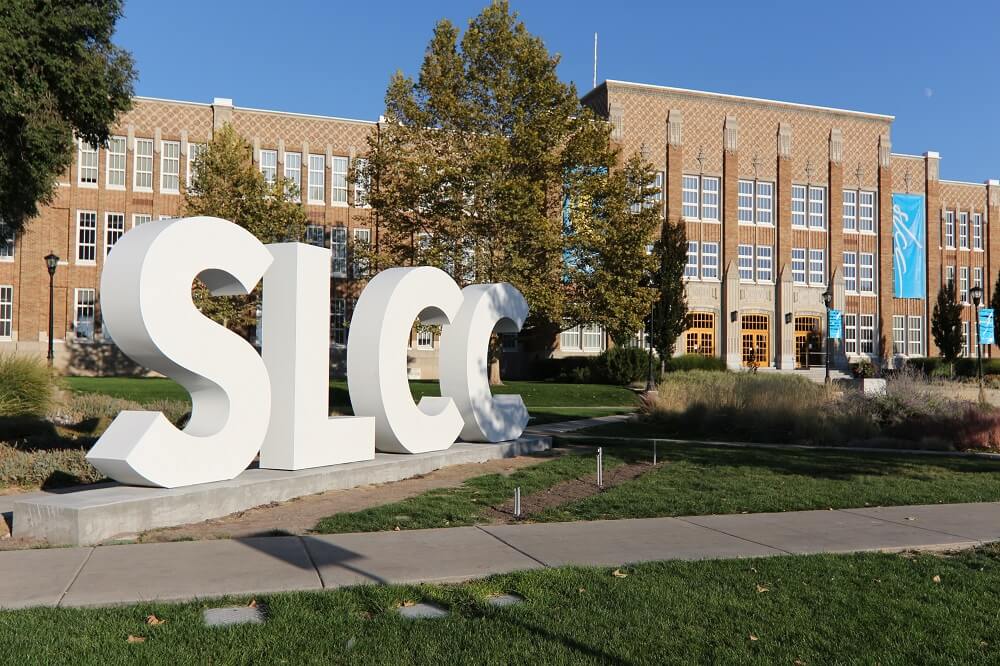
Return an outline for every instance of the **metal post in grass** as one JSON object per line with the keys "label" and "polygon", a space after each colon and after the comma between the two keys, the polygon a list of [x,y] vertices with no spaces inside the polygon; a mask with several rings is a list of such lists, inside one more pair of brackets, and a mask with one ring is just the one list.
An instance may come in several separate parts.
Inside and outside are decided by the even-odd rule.
{"label": "metal post in grass", "polygon": [[982,344],[979,333],[980,329],[979,312],[979,306],[982,300],[983,290],[981,285],[976,284],[968,291],[974,305],[975,317],[976,342],[977,356],[977,368],[979,395],[978,397],[980,404],[985,404],[985,399],[982,369]]}
{"label": "metal post in grass", "polygon": [[514,496],[514,518],[521,518],[521,488],[516,486]]}
{"label": "metal post in grass", "polygon": [[653,439],[653,465],[655,466],[657,463],[657,440]]}
{"label": "metal post in grass", "polygon": [[598,488],[603,488],[603,447],[598,447],[597,452],[597,484]]}

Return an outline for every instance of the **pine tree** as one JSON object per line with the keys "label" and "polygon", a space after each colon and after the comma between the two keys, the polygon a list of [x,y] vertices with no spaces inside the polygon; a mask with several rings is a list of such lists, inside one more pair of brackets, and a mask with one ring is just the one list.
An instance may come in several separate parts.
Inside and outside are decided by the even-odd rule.
{"label": "pine tree", "polygon": [[955,284],[952,280],[939,289],[935,306],[932,314],[931,329],[934,340],[941,356],[949,363],[953,363],[961,353],[962,347],[962,321],[961,317],[963,306],[957,301]]}
{"label": "pine tree", "polygon": [[660,239],[655,249],[659,260],[659,270],[657,274],[658,298],[654,320],[654,328],[653,343],[661,359],[666,359],[673,355],[677,338],[685,330],[688,311],[683,277],[687,259],[687,240],[685,227],[682,220],[672,221],[666,220],[662,226]]}
{"label": "pine tree", "polygon": [[[293,183],[281,178],[270,184],[252,161],[252,147],[228,123],[215,133],[212,140],[194,161],[192,182],[188,183],[184,195],[184,215],[189,216],[204,215],[226,219],[244,228],[264,244],[302,239],[307,218],[304,208],[297,202],[298,194]],[[249,339],[253,336],[261,295],[260,286],[249,296],[212,297],[202,283],[196,282],[194,289],[194,301],[201,311],[212,319]]]}
{"label": "pine tree", "polygon": [[[550,55],[541,39],[529,33],[505,0],[497,0],[472,19],[464,35],[446,19],[437,23],[417,80],[395,73],[386,92],[386,121],[369,141],[369,161],[354,177],[373,183],[369,199],[379,225],[374,265],[435,265],[452,275],[458,283],[509,282],[522,291],[532,310],[526,328],[552,331],[585,322],[600,323],[617,335],[626,329],[636,332],[654,294],[641,283],[650,266],[644,252],[654,225],[641,205],[638,217],[627,217],[637,186],[639,166],[622,169],[610,140],[610,126],[580,104],[574,85],[561,82],[557,74],[558,56]],[[497,340],[490,347],[492,381],[499,381]]]}
{"label": "pine tree", "polygon": [[0,132],[0,220],[16,231],[23,229],[28,220],[38,214],[38,205],[52,202],[58,177],[70,167],[74,153],[74,135],[92,144],[104,144],[118,115],[130,108],[135,74],[131,56],[110,41],[122,12],[122,0],[4,0],[0,5]]}

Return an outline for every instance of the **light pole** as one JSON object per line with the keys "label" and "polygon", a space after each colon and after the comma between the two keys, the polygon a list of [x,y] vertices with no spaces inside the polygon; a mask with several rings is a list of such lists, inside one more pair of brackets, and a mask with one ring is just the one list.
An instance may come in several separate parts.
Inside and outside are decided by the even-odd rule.
{"label": "light pole", "polygon": [[982,350],[981,341],[979,337],[979,306],[982,300],[983,290],[980,285],[974,285],[969,291],[974,307],[975,313],[976,339],[977,361],[977,369],[979,392],[979,400],[981,404],[985,402],[982,369]]}
{"label": "light pole", "polygon": [[825,305],[827,314],[825,344],[824,350],[825,362],[825,384],[829,385],[831,381],[830,374],[830,312],[833,299],[833,294],[829,285],[822,295],[823,301]]}
{"label": "light pole", "polygon": [[60,258],[51,251],[44,257],[49,277],[49,302],[48,325],[48,338],[47,361],[50,368],[53,365],[54,355],[53,341],[54,333],[54,275]]}
{"label": "light pole", "polygon": [[654,324],[655,302],[650,305],[650,321],[647,338],[648,356],[648,369],[646,389],[647,393],[653,391],[654,384],[652,355],[653,353],[653,334]]}

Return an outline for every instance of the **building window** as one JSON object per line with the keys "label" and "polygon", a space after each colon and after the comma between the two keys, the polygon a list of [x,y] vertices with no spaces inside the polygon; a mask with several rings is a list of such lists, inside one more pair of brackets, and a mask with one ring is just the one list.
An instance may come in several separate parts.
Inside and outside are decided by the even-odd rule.
{"label": "building window", "polygon": [[325,247],[325,231],[323,225],[307,224],[305,230],[304,239],[305,243],[321,247]]}
{"label": "building window", "polygon": [[126,173],[126,138],[119,136],[113,136],[109,138],[106,171],[106,185],[109,188],[120,189],[125,189]]}
{"label": "building window", "polygon": [[970,326],[968,321],[962,321],[962,356],[968,357],[971,355],[970,334]]}
{"label": "building window", "polygon": [[302,181],[301,176],[301,153],[293,152],[286,152],[284,155],[284,177],[290,184],[294,184],[294,197],[296,201],[301,201],[301,185]]}
{"label": "building window", "polygon": [[773,225],[773,183],[763,181],[739,180],[738,214],[739,222],[748,224]]}
{"label": "building window", "polygon": [[314,204],[325,204],[325,155],[310,154],[308,157],[308,202]]}
{"label": "building window", "polygon": [[967,212],[959,212],[959,247],[962,249],[969,249],[969,226],[968,224],[969,220]]}
{"label": "building window", "polygon": [[145,214],[132,214],[132,227],[135,228],[136,226],[150,222],[152,218],[151,215]]}
{"label": "building window", "polygon": [[96,212],[90,211],[77,211],[77,248],[76,257],[77,263],[94,263],[96,259],[97,231],[97,216]]}
{"label": "building window", "polygon": [[903,355],[907,354],[907,330],[906,326],[907,318],[905,315],[893,315],[893,344],[892,349],[894,354]]}
{"label": "building window", "polygon": [[978,213],[974,213],[973,216],[972,228],[973,242],[973,249],[978,250],[983,250],[982,235],[982,214]]}
{"label": "building window", "polygon": [[346,303],[344,298],[333,298],[331,301],[331,342],[335,345],[342,346],[346,344]]}
{"label": "building window", "polygon": [[909,327],[908,331],[909,339],[909,356],[918,356],[922,355],[922,351],[923,329],[922,325],[923,319],[919,316],[909,316]]}
{"label": "building window", "polygon": [[161,191],[173,193],[179,191],[180,153],[180,146],[179,142],[169,141],[161,141]]}
{"label": "building window", "polygon": [[793,227],[806,227],[806,203],[807,187],[799,185],[792,185],[791,215],[792,215],[791,223]]}
{"label": "building window", "polygon": [[417,331],[416,344],[416,348],[419,350],[433,350],[434,338],[433,331],[424,329]]}
{"label": "building window", "polygon": [[875,228],[876,216],[875,193],[870,191],[859,191],[859,198],[860,202],[859,211],[859,230],[864,233],[875,233]]}
{"label": "building window", "polygon": [[265,181],[269,184],[273,184],[276,180],[277,176],[277,150],[260,150],[259,155],[260,164],[259,165],[260,171],[264,177]]}
{"label": "building window", "polygon": [[954,288],[955,284],[955,266],[946,266],[946,272],[945,285],[949,288]]}
{"label": "building window", "polygon": [[359,254],[360,249],[363,254],[365,248],[370,245],[371,239],[371,230],[366,228],[357,228],[353,230],[353,251],[352,272],[354,278],[362,278],[367,276],[369,267],[367,258]]}
{"label": "building window", "polygon": [[580,350],[580,326],[575,326],[565,330],[561,333],[560,340],[560,348],[563,350]]}
{"label": "building window", "polygon": [[74,325],[73,330],[77,339],[93,339],[95,314],[96,294],[95,289],[75,289]]}
{"label": "building window", "polygon": [[945,213],[944,228],[945,246],[949,248],[955,248],[955,219],[953,211],[946,211]]}
{"label": "building window", "polygon": [[707,280],[717,280],[719,276],[718,261],[719,263],[719,244],[714,242],[706,242],[702,244],[701,267],[701,278]]}
{"label": "building window", "polygon": [[12,338],[13,291],[13,286],[9,285],[2,285],[0,288],[0,339],[8,340]]}
{"label": "building window", "polygon": [[751,245],[745,245],[741,244],[738,248],[738,258],[739,276],[741,281],[753,281],[754,271],[754,247]]}
{"label": "building window", "polygon": [[115,243],[125,234],[125,215],[120,213],[106,213],[105,220],[105,256],[109,255]]}
{"label": "building window", "polygon": [[961,303],[969,303],[969,278],[968,267],[963,266],[959,268],[959,299]]}
{"label": "building window", "polygon": [[845,291],[852,293],[857,293],[857,254],[854,252],[843,252],[843,258]]}
{"label": "building window", "polygon": [[583,324],[581,328],[582,345],[583,351],[601,351],[604,347],[604,335],[603,326],[596,324]]}
{"label": "building window", "polygon": [[757,273],[756,277],[758,282],[771,282],[773,279],[773,248],[770,246],[757,246]]}
{"label": "building window", "polygon": [[716,177],[685,175],[682,178],[682,215],[686,218],[719,221],[720,179]]}
{"label": "building window", "polygon": [[754,182],[750,180],[740,180],[738,184],[739,191],[738,196],[738,221],[741,223],[752,224],[754,220]]}
{"label": "building window", "polygon": [[826,203],[826,187],[815,187],[809,186],[808,191],[809,199],[808,203],[809,219],[809,227],[813,229],[825,229]]}
{"label": "building window", "polygon": [[845,354],[857,354],[857,315],[851,314],[843,314],[844,340]]}
{"label": "building window", "polygon": [[860,278],[860,291],[864,293],[874,293],[874,253],[859,253],[860,264],[859,268]]}
{"label": "building window", "polygon": [[809,249],[809,283],[815,285],[820,285],[825,284],[825,251],[822,249]]}
{"label": "building window", "polygon": [[204,152],[206,147],[205,144],[197,143],[188,143],[186,179],[186,187],[189,189],[197,176],[197,160]]}
{"label": "building window", "polygon": [[333,156],[331,164],[332,179],[331,186],[332,193],[331,197],[333,205],[347,205],[347,189],[348,157]]}
{"label": "building window", "polygon": [[806,284],[806,248],[793,248],[791,253],[792,261],[792,278],[794,283],[799,284]]}
{"label": "building window", "polygon": [[134,166],[133,189],[139,191],[152,191],[153,167],[153,139],[135,139],[134,158]]}
{"label": "building window", "polygon": [[0,221],[0,261],[12,261],[15,256],[15,233],[11,227]]}
{"label": "building window", "polygon": [[96,187],[98,180],[99,150],[98,146],[86,143],[81,138],[78,142],[78,185],[85,187]]}
{"label": "building window", "polygon": [[874,323],[875,319],[874,315],[861,314],[860,317],[859,340],[859,345],[861,353],[870,354],[874,353]]}
{"label": "building window", "polygon": [[713,313],[693,312],[687,315],[687,328],[685,340],[685,351],[689,354],[698,354],[706,356],[715,356],[714,339],[714,317]]}
{"label": "building window", "polygon": [[[368,161],[366,158],[357,158],[355,161],[355,169],[356,179],[354,183],[354,207],[368,207],[369,178],[367,173]],[[662,173],[658,173],[658,177],[662,182]],[[661,196],[657,194],[653,198]],[[516,336],[515,338],[515,350],[516,348]]]}
{"label": "building window", "polygon": [[696,241],[687,241],[687,262],[685,267],[684,278],[696,279],[698,276],[698,251],[699,243]]}
{"label": "building window", "polygon": [[773,183],[769,182],[758,181],[756,184],[756,221],[758,224],[769,225],[773,225]]}
{"label": "building window", "polygon": [[331,227],[330,234],[331,260],[331,275],[335,277],[347,277],[347,228],[342,226]]}
{"label": "building window", "polygon": [[857,231],[857,191],[853,190],[843,190],[843,231]]}

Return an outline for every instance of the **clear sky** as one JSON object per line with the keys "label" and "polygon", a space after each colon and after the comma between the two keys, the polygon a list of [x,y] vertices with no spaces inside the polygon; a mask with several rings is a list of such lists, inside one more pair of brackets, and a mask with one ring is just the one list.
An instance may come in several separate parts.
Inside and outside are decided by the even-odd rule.
{"label": "clear sky", "polygon": [[[931,149],[942,153],[941,177],[979,182],[1000,176],[1000,1],[912,0],[736,2],[512,0],[512,4],[531,31],[562,57],[560,73],[583,93],[592,88],[593,32],[599,32],[598,80],[615,79],[807,103],[896,115],[892,133],[894,151],[918,154]],[[334,0],[129,0],[115,40],[134,54],[139,69],[138,95],[209,102],[215,97],[230,97],[241,106],[375,120],[382,110],[386,83],[393,70],[416,74],[436,20],[448,18],[463,28],[488,0],[381,0],[377,2]]]}

